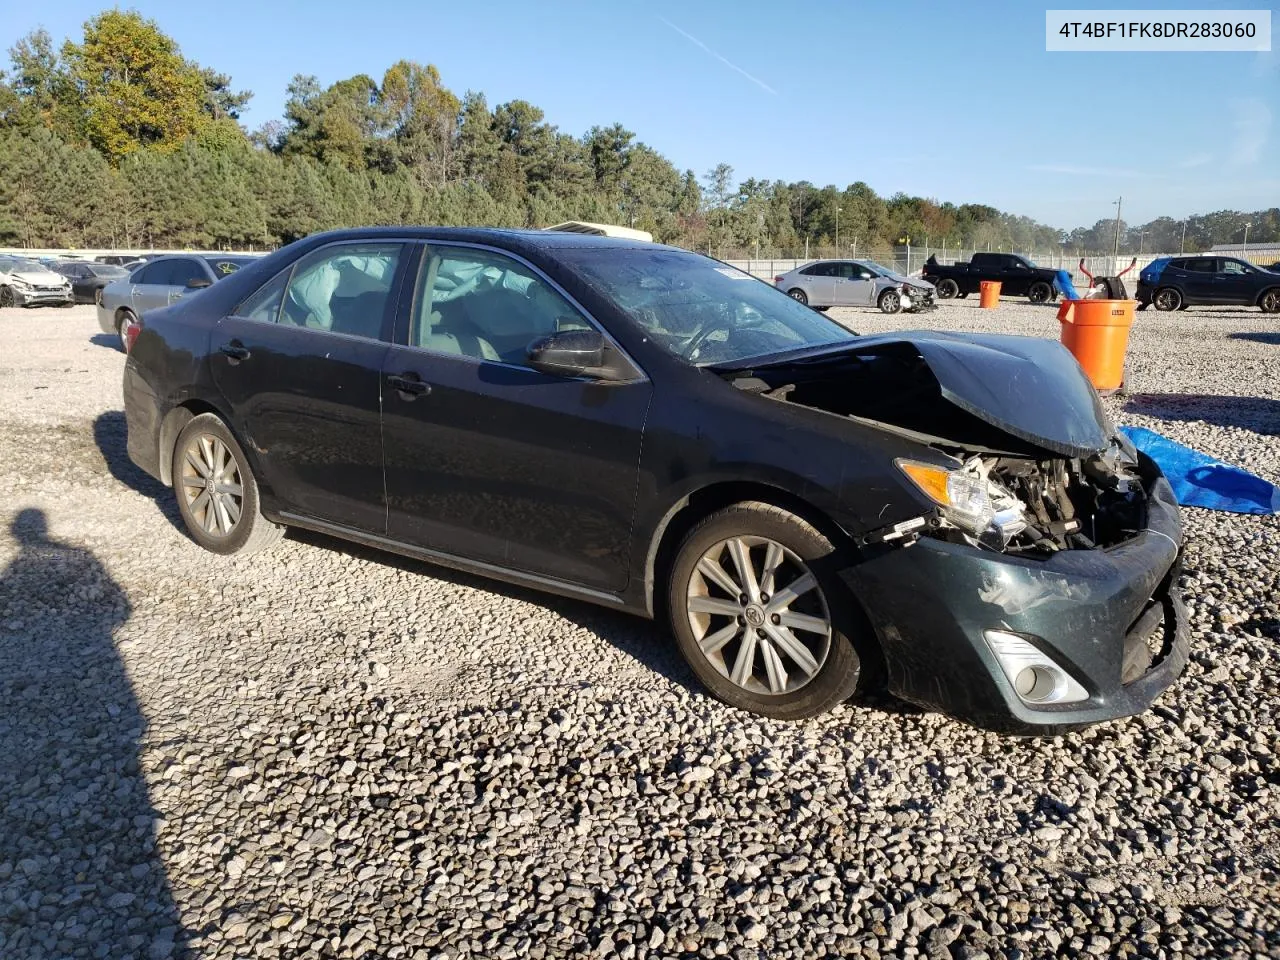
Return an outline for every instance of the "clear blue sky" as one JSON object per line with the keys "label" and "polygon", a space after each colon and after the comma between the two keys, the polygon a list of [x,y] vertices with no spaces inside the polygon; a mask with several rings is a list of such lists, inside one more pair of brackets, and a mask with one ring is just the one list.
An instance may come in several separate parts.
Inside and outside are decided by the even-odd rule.
{"label": "clear blue sky", "polygon": [[[621,123],[678,165],[701,173],[724,160],[740,177],[812,181],[819,186],[864,180],[884,196],[899,190],[956,202],[982,202],[1068,228],[1115,215],[1111,201],[1123,194],[1126,221],[1228,208],[1256,209],[1280,203],[1280,133],[1273,114],[1280,105],[1280,55],[1247,53],[1046,53],[1043,11],[1066,3],[792,2],[650,0],[646,3],[570,0],[469,2],[313,0],[304,4],[237,0],[192,4],[142,0],[132,5],[176,39],[187,56],[232,75],[235,85],[255,92],[244,122],[251,128],[280,115],[291,75],[313,73],[325,84],[362,72],[379,79],[387,66],[401,58],[436,64],[453,91],[481,90],[492,104],[519,97],[539,105],[559,128],[579,136],[594,124]],[[106,5],[99,0],[0,1],[0,19],[9,43],[40,25],[60,42]],[[1198,7],[1244,7],[1257,3],[1199,0]],[[1115,6],[1159,7],[1130,0]]]}

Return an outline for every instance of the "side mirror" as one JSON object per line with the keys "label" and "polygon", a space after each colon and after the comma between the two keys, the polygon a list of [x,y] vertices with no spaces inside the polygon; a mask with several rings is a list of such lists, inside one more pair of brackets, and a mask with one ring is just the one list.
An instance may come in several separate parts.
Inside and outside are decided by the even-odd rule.
{"label": "side mirror", "polygon": [[185,285],[187,289],[200,289],[208,287],[212,285],[212,281],[203,277],[194,277],[188,281]]}
{"label": "side mirror", "polygon": [[536,339],[528,346],[526,360],[530,367],[541,372],[560,376],[589,377],[605,380],[626,380],[635,377],[630,366],[597,329],[559,331]]}

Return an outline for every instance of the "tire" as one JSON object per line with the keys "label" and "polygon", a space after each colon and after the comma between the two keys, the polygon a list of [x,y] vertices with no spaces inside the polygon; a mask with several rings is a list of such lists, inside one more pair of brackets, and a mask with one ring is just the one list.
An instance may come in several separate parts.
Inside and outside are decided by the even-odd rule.
{"label": "tire", "polygon": [[[837,547],[812,525],[779,507],[757,502],[743,502],[719,511],[699,522],[682,541],[669,575],[667,608],[678,647],[696,675],[713,695],[732,706],[775,719],[796,720],[816,716],[869,687],[874,670],[863,666],[879,662],[878,648],[836,572],[841,560]],[[783,588],[771,591],[766,565],[772,562]],[[790,587],[811,578],[813,583],[778,606]],[[744,589],[738,563],[744,560],[752,567],[751,581]],[[748,591],[733,599],[735,588]]]}
{"label": "tire", "polygon": [[15,296],[11,288],[7,286],[0,286],[0,308],[14,307],[16,303]]}
{"label": "tire", "polygon": [[960,293],[958,284],[953,278],[944,278],[938,282],[935,286],[936,293],[938,298],[943,300],[950,299],[957,297]]}
{"label": "tire", "polygon": [[814,308],[816,311],[825,313],[825,312],[829,311],[830,307],[828,306],[819,306]]}
{"label": "tire", "polygon": [[1280,313],[1280,287],[1275,287],[1265,291],[1259,299],[1258,305],[1263,312],[1271,314]]}
{"label": "tire", "polygon": [[961,292],[957,295],[957,299],[965,299],[969,296],[969,292]]}
{"label": "tire", "polygon": [[[173,486],[182,518],[192,539],[207,550],[220,554],[249,554],[269,547],[282,537],[285,528],[262,517],[257,485],[242,449],[223,421],[217,415],[205,413],[195,417],[183,428],[174,445],[172,465]],[[208,499],[207,484],[212,471],[217,500],[211,504]]]}
{"label": "tire", "polygon": [[901,293],[897,290],[892,288],[884,291],[878,299],[877,304],[883,313],[888,314],[896,314],[902,311],[902,300]]}
{"label": "tire", "polygon": [[802,304],[807,305],[809,301],[806,292],[799,288],[793,288],[787,292],[791,298]]}
{"label": "tire", "polygon": [[1049,302],[1053,295],[1053,289],[1051,285],[1044,281],[1037,281],[1031,285],[1028,291],[1028,298],[1031,303],[1036,304],[1041,304]]}
{"label": "tire", "polygon": [[1152,304],[1157,311],[1168,312],[1178,310],[1183,304],[1183,297],[1177,289],[1170,287],[1163,287],[1156,290],[1152,297]]}
{"label": "tire", "polygon": [[125,327],[130,322],[136,322],[136,316],[132,311],[126,308],[122,308],[117,311],[115,324],[118,341],[118,345],[121,351],[127,354],[128,350],[125,334]]}

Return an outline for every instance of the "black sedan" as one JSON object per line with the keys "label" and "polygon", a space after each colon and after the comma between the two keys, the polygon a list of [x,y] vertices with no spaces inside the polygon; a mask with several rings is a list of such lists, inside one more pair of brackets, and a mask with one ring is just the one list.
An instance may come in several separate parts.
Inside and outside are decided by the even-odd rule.
{"label": "black sedan", "polygon": [[100,291],[108,284],[130,274],[123,266],[96,262],[75,261],[59,261],[50,265],[50,269],[69,279],[72,285],[74,303],[98,303]]}
{"label": "black sedan", "polygon": [[698,254],[648,243],[551,232],[448,228],[365,228],[311,236],[254,263],[199,294],[147,313],[127,362],[124,387],[130,457],[176,492],[180,513],[196,542],[223,555],[266,547],[291,525],[666,621],[694,672],[716,696],[772,718],[810,717],[879,682],[900,697],[1000,731],[1055,732],[1141,711],[1177,677],[1189,656],[1186,617],[1176,589],[1181,530],[1174,494],[1156,466],[1113,430],[1080,367],[1056,341],[919,332],[863,338],[746,274]]}

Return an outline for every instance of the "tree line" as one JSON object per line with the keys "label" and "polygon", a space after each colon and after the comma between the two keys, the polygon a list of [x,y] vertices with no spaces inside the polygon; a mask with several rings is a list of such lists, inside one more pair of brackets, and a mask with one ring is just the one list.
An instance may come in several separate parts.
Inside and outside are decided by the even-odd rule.
{"label": "tree line", "polygon": [[[657,240],[723,255],[873,254],[901,245],[1075,253],[1110,252],[1116,225],[1111,219],[1069,233],[983,204],[954,204],[900,193],[884,198],[861,181],[843,187],[737,178],[727,163],[701,175],[677,167],[619,123],[593,127],[580,137],[560,131],[537,106],[521,99],[490,106],[481,92],[452,93],[434,66],[400,60],[378,78],[361,74],[324,87],[313,76],[297,75],[289,85],[284,118],[247,131],[240,119],[253,94],[235,89],[229,76],[189,60],[157,24],[135,12],[112,9],[86,21],[82,38],[57,46],[43,29],[22,38],[10,49],[11,69],[0,73],[0,244],[36,247],[105,247],[262,248],[286,243],[318,230],[350,225],[416,223],[539,227],[570,219],[617,223],[651,231]],[[1196,249],[1218,242],[1239,241],[1245,221],[1257,242],[1280,240],[1280,209],[1248,213],[1225,211],[1178,221],[1163,217],[1143,226],[1121,225],[1122,251]]]}

